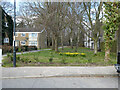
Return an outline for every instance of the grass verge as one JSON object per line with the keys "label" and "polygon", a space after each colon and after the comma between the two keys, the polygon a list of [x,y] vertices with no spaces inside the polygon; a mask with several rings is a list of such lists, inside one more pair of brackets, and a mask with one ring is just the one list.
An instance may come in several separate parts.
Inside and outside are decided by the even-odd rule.
{"label": "grass verge", "polygon": [[[59,53],[56,52],[52,50],[36,52],[29,53],[18,55],[16,57],[17,63],[16,63],[18,67],[25,66],[109,66],[113,65],[117,62],[116,58],[116,54],[115,53],[111,53],[110,58],[111,56],[111,60],[107,62],[104,61],[104,54],[106,53],[102,52],[98,52],[97,56],[96,54],[95,56],[93,50],[91,50],[88,48],[81,47],[79,48],[78,49],[77,53],[85,53],[85,56],[78,55],[76,56],[71,56],[61,55],[59,54],[61,52],[63,53],[66,52],[74,53],[75,51],[75,49],[72,49],[68,47],[69,48],[64,48],[64,50],[60,49],[59,49]],[[3,67],[12,67],[13,65],[13,56],[8,54],[6,55],[8,56],[4,57],[4,58],[2,62],[3,62]]]}

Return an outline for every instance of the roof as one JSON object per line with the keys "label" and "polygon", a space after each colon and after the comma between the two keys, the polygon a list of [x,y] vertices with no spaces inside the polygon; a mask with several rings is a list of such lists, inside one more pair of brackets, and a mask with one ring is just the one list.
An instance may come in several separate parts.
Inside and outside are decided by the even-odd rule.
{"label": "roof", "polygon": [[16,32],[41,32],[43,29],[44,28],[16,28]]}

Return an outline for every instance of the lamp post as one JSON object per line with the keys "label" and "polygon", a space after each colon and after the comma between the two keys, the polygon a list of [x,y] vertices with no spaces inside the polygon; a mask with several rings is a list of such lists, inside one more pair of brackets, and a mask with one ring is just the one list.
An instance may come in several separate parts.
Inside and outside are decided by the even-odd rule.
{"label": "lamp post", "polygon": [[14,41],[13,54],[13,67],[16,67],[16,56],[15,43],[15,35],[16,23],[16,0],[14,0]]}

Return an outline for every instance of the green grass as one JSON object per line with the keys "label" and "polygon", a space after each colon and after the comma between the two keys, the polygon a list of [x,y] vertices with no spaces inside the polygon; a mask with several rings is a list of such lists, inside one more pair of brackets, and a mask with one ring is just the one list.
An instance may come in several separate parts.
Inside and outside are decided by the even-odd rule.
{"label": "green grass", "polygon": [[[29,53],[24,54],[20,55],[17,55],[17,66],[105,66],[112,65],[116,64],[116,60],[117,61],[115,53],[111,53],[110,58],[111,56],[111,60],[107,62],[104,61],[104,52],[98,52],[98,54],[96,55],[94,55],[94,52],[88,48],[86,48],[80,47],[82,48],[78,48],[78,52],[80,53],[84,53],[87,55],[84,57],[79,55],[77,56],[72,57],[72,56],[59,55],[59,53],[57,53],[52,50],[44,51]],[[10,56],[6,56],[5,58],[4,56],[3,62],[3,66],[5,67],[9,67],[13,66],[12,63],[13,62],[11,58],[13,57]],[[59,52],[75,52],[75,49],[65,48],[63,49],[65,50],[59,49]],[[49,60],[50,60],[51,57],[53,59],[51,63]]]}

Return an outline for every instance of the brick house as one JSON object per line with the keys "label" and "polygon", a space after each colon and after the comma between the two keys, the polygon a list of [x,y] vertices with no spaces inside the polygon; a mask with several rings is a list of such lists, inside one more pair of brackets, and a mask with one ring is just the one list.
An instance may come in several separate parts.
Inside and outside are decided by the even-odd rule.
{"label": "brick house", "polygon": [[0,5],[0,12],[2,12],[2,14],[0,16],[0,23],[1,21],[0,26],[1,26],[0,31],[1,29],[0,34],[1,34],[0,37],[0,45],[8,45],[12,46],[13,44],[12,40],[13,41],[12,35],[13,37],[13,22],[12,17],[5,12]]}
{"label": "brick house", "polygon": [[16,28],[16,32],[15,39],[16,43],[15,41],[15,45],[19,47],[20,46],[35,46],[39,49],[43,48],[47,48],[47,42],[46,33],[45,29],[41,30],[36,28]]}

